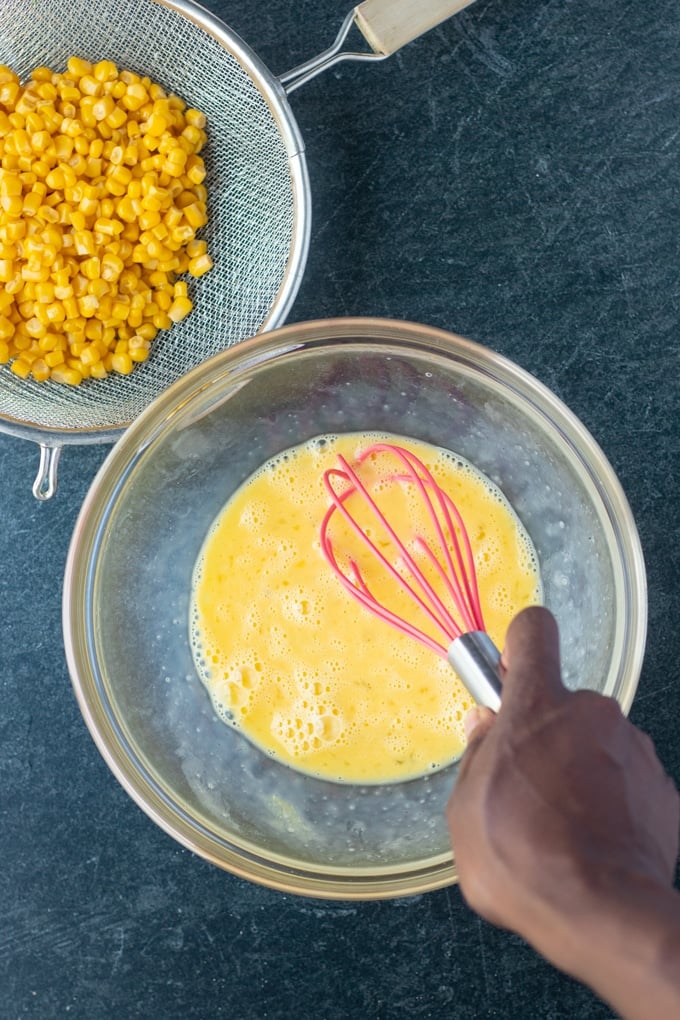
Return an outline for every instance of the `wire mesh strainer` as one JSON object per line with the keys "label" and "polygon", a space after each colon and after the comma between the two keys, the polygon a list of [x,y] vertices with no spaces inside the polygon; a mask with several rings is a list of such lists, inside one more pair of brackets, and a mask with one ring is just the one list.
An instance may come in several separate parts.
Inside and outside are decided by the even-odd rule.
{"label": "wire mesh strainer", "polygon": [[[111,441],[166,387],[198,363],[234,343],[281,323],[297,294],[308,250],[311,202],[303,142],[288,103],[286,94],[341,59],[380,59],[465,6],[471,0],[368,0],[350,12],[330,49],[280,78],[273,76],[246,44],[217,18],[189,0],[48,0],[0,0],[0,63],[8,64],[23,80],[39,64],[61,72],[72,53],[91,60],[110,59],[123,68],[147,75],[203,111],[208,119],[209,142],[203,153],[208,173],[209,222],[203,233],[214,261],[214,270],[189,285],[195,309],[184,321],[157,335],[150,358],[127,376],[114,374],[73,387],[21,379],[0,365],[0,429],[40,443],[43,455],[33,491],[37,498],[49,498],[55,490],[58,456],[63,444]],[[350,53],[341,48],[354,22],[371,47],[370,52]]]}

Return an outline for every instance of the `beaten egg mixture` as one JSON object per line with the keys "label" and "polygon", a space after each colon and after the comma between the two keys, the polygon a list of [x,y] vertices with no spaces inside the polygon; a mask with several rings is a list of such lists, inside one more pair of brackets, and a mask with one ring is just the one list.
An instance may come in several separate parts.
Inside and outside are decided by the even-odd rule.
{"label": "beaten egg mixture", "polygon": [[[199,674],[221,719],[274,758],[301,771],[328,780],[355,783],[389,783],[413,778],[450,764],[464,749],[463,717],[472,700],[446,660],[376,618],[352,598],[333,573],[321,551],[319,528],[330,501],[322,480],[324,471],[337,465],[338,453],[351,462],[373,442],[394,442],[418,455],[459,508],[472,544],[486,630],[501,648],[510,619],[522,608],[542,600],[538,562],[529,538],[504,496],[485,476],[457,455],[422,442],[402,437],[363,433],[321,436],[281,453],[261,467],[230,498],[208,533],[194,572],[190,622],[193,652]],[[419,502],[390,482],[387,507],[391,523],[404,534],[429,527]],[[394,580],[367,575],[376,594],[387,604],[394,595]],[[374,456],[361,467],[362,478],[372,471],[379,480],[395,468]],[[353,540],[350,531],[332,536],[339,551]]]}

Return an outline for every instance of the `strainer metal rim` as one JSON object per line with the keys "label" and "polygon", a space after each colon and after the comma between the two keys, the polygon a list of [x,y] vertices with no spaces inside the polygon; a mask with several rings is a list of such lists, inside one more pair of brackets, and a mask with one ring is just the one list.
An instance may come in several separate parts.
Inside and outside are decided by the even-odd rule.
{"label": "strainer metal rim", "polygon": [[[280,80],[244,40],[221,19],[194,0],[151,0],[151,2],[174,12],[190,21],[217,41],[243,68],[248,77],[254,82],[277,127],[287,155],[293,204],[293,226],[288,259],[278,292],[258,330],[258,334],[275,328],[286,319],[295,300],[305,271],[311,236],[311,190],[303,137],[289,103],[286,90]],[[66,445],[84,445],[114,442],[130,425],[135,418],[116,425],[65,428],[48,426],[19,419],[3,412],[0,407],[0,432],[35,442],[45,448],[54,450]],[[40,489],[40,471],[33,490]]]}

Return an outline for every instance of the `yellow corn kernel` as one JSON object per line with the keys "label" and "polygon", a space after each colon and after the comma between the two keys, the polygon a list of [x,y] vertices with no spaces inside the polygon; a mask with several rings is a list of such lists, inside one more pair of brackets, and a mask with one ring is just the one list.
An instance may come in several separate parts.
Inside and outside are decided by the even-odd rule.
{"label": "yellow corn kernel", "polygon": [[44,360],[49,367],[52,368],[62,364],[65,360],[63,351],[60,349],[55,349],[45,354]]}
{"label": "yellow corn kernel", "polygon": [[[74,151],[81,156],[86,156],[89,154],[90,146],[90,142],[86,136],[82,133],[74,137],[69,136],[69,140],[72,140]],[[66,131],[62,137],[66,136],[67,132]],[[81,176],[83,171],[81,170]]]}
{"label": "yellow corn kernel", "polygon": [[52,135],[45,129],[33,132],[30,137],[30,142],[32,150],[37,153],[46,151],[52,142]]}
{"label": "yellow corn kernel", "polygon": [[65,366],[61,363],[52,369],[51,379],[55,382],[73,386],[78,385],[83,381],[83,373],[77,369],[69,366]]}
{"label": "yellow corn kernel", "polygon": [[35,290],[35,299],[40,303],[48,304],[54,301],[55,293],[54,284],[50,281],[46,281],[37,284]]}
{"label": "yellow corn kernel", "polygon": [[159,311],[169,312],[173,301],[172,295],[164,291],[160,290],[155,293],[155,304]]}
{"label": "yellow corn kernel", "polygon": [[4,341],[12,337],[15,331],[15,325],[5,316],[0,316],[0,340]]}
{"label": "yellow corn kernel", "polygon": [[58,222],[60,217],[58,211],[54,208],[48,205],[42,205],[37,212],[37,217],[45,223],[53,224]]}
{"label": "yellow corn kernel", "polygon": [[121,99],[121,103],[124,108],[132,112],[138,111],[148,102],[149,98],[148,91],[138,80],[127,85],[126,93]]}
{"label": "yellow corn kernel", "polygon": [[89,156],[86,161],[86,168],[85,172],[87,177],[94,179],[101,176],[103,167],[103,162],[101,158]]}
{"label": "yellow corn kernel", "polygon": [[60,167],[56,167],[48,173],[45,179],[45,182],[50,189],[57,190],[62,190],[65,186],[66,179],[63,171]]}
{"label": "yellow corn kernel", "polygon": [[[154,327],[152,323],[144,322],[137,331],[137,336],[144,340],[149,342],[153,340],[157,334],[158,330]],[[130,342],[132,344],[132,338]]]}
{"label": "yellow corn kernel", "polygon": [[21,333],[18,328],[12,340],[12,344],[15,352],[19,352],[24,353],[32,346],[33,340],[28,333],[25,332]]}
{"label": "yellow corn kernel", "polygon": [[100,304],[100,312],[101,310],[101,301],[109,292],[109,284],[99,276],[89,281],[87,293],[95,296],[98,300]]}
{"label": "yellow corn kernel", "polygon": [[89,318],[95,315],[99,304],[99,302],[96,296],[90,294],[86,294],[78,299],[78,309],[81,316],[85,318]]}
{"label": "yellow corn kernel", "polygon": [[83,94],[92,97],[98,97],[102,95],[103,89],[102,82],[97,80],[92,74],[86,74],[81,77],[79,81],[79,88]]}
{"label": "yellow corn kernel", "polygon": [[9,344],[5,340],[0,340],[0,364],[5,364],[9,361],[11,356]]}
{"label": "yellow corn kernel", "polygon": [[78,208],[68,212],[68,220],[75,231],[80,232],[85,231],[87,224],[87,219],[85,213]]}
{"label": "yellow corn kernel", "polygon": [[186,223],[173,228],[170,234],[170,241],[176,250],[185,245],[189,242],[194,239],[196,228]]}
{"label": "yellow corn kernel", "polygon": [[64,267],[55,271],[53,275],[53,280],[55,284],[55,287],[66,287],[69,283],[71,272],[69,268]]}
{"label": "yellow corn kernel", "polygon": [[[8,118],[11,129],[22,129],[25,125],[25,117],[15,110],[8,114]],[[14,141],[13,137],[9,137],[8,142],[9,146],[16,155],[16,148],[12,148]]]}
{"label": "yellow corn kernel", "polygon": [[21,214],[23,207],[23,202],[20,195],[16,195],[14,196],[4,196],[0,197],[0,208],[6,213],[8,217],[18,218]]}
{"label": "yellow corn kernel", "polygon": [[90,185],[83,188],[83,196],[79,203],[78,208],[85,216],[91,216],[96,214],[99,208],[98,189],[94,186]]}
{"label": "yellow corn kernel", "polygon": [[16,154],[30,156],[32,149],[29,135],[25,128],[15,129],[10,136],[13,140]]}
{"label": "yellow corn kernel", "polygon": [[150,232],[156,240],[163,241],[168,238],[169,232],[167,227],[162,221],[151,227]]}
{"label": "yellow corn kernel", "polygon": [[49,267],[35,264],[34,262],[25,263],[21,268],[21,276],[24,281],[32,281],[37,282],[49,280],[50,271]]}
{"label": "yellow corn kernel", "polygon": [[[31,372],[31,366],[30,362],[21,358],[16,358],[10,366],[10,370],[19,377],[24,379],[28,378]],[[1,95],[2,86],[0,86],[0,97]]]}
{"label": "yellow corn kernel", "polygon": [[35,217],[42,205],[43,197],[38,191],[31,191],[23,200],[22,209],[24,217]]}
{"label": "yellow corn kernel", "polygon": [[76,297],[73,295],[63,299],[63,305],[66,317],[69,320],[75,320],[78,316],[78,306]]}
{"label": "yellow corn kernel", "polygon": [[85,344],[79,355],[82,365],[91,366],[100,361],[102,356],[99,348],[96,343]]}
{"label": "yellow corn kernel", "polygon": [[206,128],[206,118],[204,114],[196,109],[191,108],[186,110],[184,115],[187,123],[200,129]]}
{"label": "yellow corn kernel", "polygon": [[188,297],[178,296],[173,301],[167,312],[168,317],[175,323],[184,319],[191,311],[193,307],[193,302]]}
{"label": "yellow corn kernel", "polygon": [[207,223],[207,215],[202,207],[202,203],[192,203],[184,208],[184,216],[190,226],[197,230]]}
{"label": "yellow corn kernel", "polygon": [[166,162],[183,167],[187,164],[189,157],[185,150],[178,145],[169,140],[169,147],[166,156]]}
{"label": "yellow corn kernel", "polygon": [[94,222],[94,230],[96,233],[104,235],[108,238],[113,237],[123,231],[123,224],[119,221],[101,216]]}
{"label": "yellow corn kernel", "polygon": [[90,378],[103,379],[107,377],[108,373],[103,360],[101,360],[89,366],[90,370]]}
{"label": "yellow corn kernel", "polygon": [[59,339],[60,339],[58,335],[53,333],[47,333],[46,335],[38,340],[38,346],[40,351],[44,353],[48,353],[58,348]]}
{"label": "yellow corn kernel", "polygon": [[141,231],[147,231],[157,225],[161,222],[160,211],[150,210],[145,208],[143,212],[136,218]]}
{"label": "yellow corn kernel", "polygon": [[[112,113],[115,107],[115,100],[109,95],[104,94],[92,106],[92,113],[97,122],[102,122]],[[100,128],[104,126],[100,124]]]}
{"label": "yellow corn kernel", "polygon": [[122,127],[126,123],[127,117],[125,110],[118,106],[115,106],[111,113],[106,118],[106,125],[110,128],[115,130]]}
{"label": "yellow corn kernel", "polygon": [[71,56],[67,62],[67,70],[70,76],[75,79],[78,79],[87,74],[91,74],[93,69],[92,64],[88,61],[77,56]]}
{"label": "yellow corn kernel", "polygon": [[149,355],[149,344],[145,346],[137,346],[130,350],[129,355],[131,361],[138,363],[146,361]]}
{"label": "yellow corn kernel", "polygon": [[63,302],[56,301],[46,306],[45,312],[48,322],[53,323],[63,322],[66,317],[66,313]]}
{"label": "yellow corn kernel", "polygon": [[170,329],[173,324],[173,320],[169,316],[167,312],[159,310],[153,317],[151,320],[155,328],[159,330],[163,330]]}
{"label": "yellow corn kernel", "polygon": [[41,382],[49,378],[51,374],[51,370],[44,359],[38,358],[31,364],[31,374],[36,381]]}
{"label": "yellow corn kernel", "polygon": [[75,251],[79,256],[94,256],[95,250],[94,236],[90,230],[76,230],[73,235]]}
{"label": "yellow corn kernel", "polygon": [[20,87],[18,81],[9,81],[0,83],[0,103],[8,108],[13,108],[19,95]]}
{"label": "yellow corn kernel", "polygon": [[205,178],[207,172],[203,161],[199,156],[193,154],[188,156],[186,163],[186,173],[191,183],[198,185],[202,183]]}
{"label": "yellow corn kernel", "polygon": [[18,294],[22,290],[24,283],[21,272],[15,272],[13,277],[5,283],[4,289],[6,293],[13,295]]}
{"label": "yellow corn kernel", "polygon": [[63,162],[71,159],[74,149],[74,139],[62,134],[58,134],[53,140],[54,148],[57,159]]}
{"label": "yellow corn kernel", "polygon": [[43,336],[47,333],[47,328],[45,323],[41,321],[36,315],[26,321],[25,326],[26,332],[32,337],[39,338]]}
{"label": "yellow corn kernel", "polygon": [[67,117],[65,116],[61,124],[61,130],[64,135],[74,139],[76,143],[83,136],[84,126],[82,122],[74,117]]}
{"label": "yellow corn kernel", "polygon": [[115,81],[118,76],[118,69],[115,63],[109,60],[102,60],[94,65],[93,72],[95,78],[101,82],[106,82]]}
{"label": "yellow corn kernel", "polygon": [[111,363],[113,371],[127,375],[132,371],[133,365],[132,359],[128,353],[114,353]]}
{"label": "yellow corn kernel", "polygon": [[43,65],[35,68],[31,73],[31,79],[35,82],[51,81],[52,75],[52,70],[48,67]]}
{"label": "yellow corn kernel", "polygon": [[206,253],[193,258],[191,258],[189,262],[188,270],[191,275],[196,278],[200,277],[210,270],[213,266],[213,261],[210,255]]}
{"label": "yellow corn kernel", "polygon": [[[29,135],[46,129],[46,125],[43,118],[36,108],[37,102],[37,97],[31,96],[26,109],[22,111],[24,114],[24,125]],[[23,98],[28,98],[29,94],[28,87],[23,95]]]}

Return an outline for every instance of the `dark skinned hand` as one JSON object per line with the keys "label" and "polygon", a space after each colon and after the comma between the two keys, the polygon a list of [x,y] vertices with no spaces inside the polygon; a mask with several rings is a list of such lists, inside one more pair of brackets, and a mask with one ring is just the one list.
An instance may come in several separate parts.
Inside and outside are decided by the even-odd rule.
{"label": "dark skinned hand", "polygon": [[614,700],[591,691],[570,692],[562,685],[557,626],[549,611],[536,607],[521,612],[509,626],[501,666],[503,697],[499,714],[474,708],[467,720],[469,742],[448,808],[448,823],[463,895],[471,907],[491,922],[519,933],[554,964],[590,986],[628,1017],[633,1017],[680,1016],[680,896],[672,888],[678,852],[680,797],[655,754],[652,741],[625,718]]}

